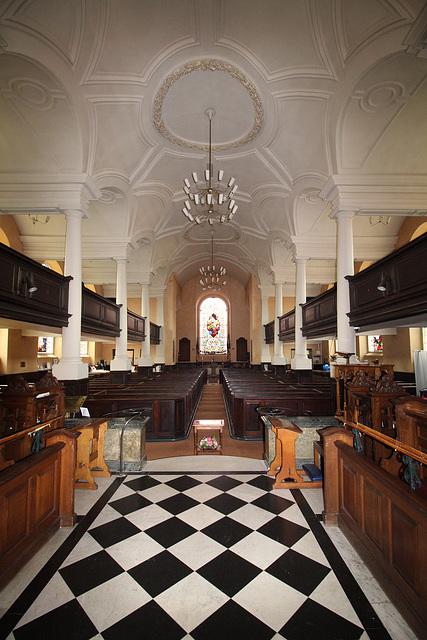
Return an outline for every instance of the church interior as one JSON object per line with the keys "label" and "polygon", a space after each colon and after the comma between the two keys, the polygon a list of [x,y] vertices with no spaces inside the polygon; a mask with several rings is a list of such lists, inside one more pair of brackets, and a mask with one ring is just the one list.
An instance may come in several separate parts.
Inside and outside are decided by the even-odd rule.
{"label": "church interior", "polygon": [[418,0],[5,0],[0,3],[0,406],[0,638],[16,640],[223,639],[427,640],[427,2]]}

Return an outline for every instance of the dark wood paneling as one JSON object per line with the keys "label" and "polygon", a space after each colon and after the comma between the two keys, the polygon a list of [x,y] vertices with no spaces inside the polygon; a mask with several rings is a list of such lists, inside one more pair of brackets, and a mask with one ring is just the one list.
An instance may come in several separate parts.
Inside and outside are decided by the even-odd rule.
{"label": "dark wood paneling", "polygon": [[76,435],[57,430],[58,440],[35,454],[30,455],[0,473],[0,511],[2,515],[0,522],[0,585],[4,583],[40,545],[49,536],[51,531],[61,526],[73,526],[76,519],[74,511],[74,483],[75,443]]}
{"label": "dark wood paneling", "polygon": [[381,493],[373,484],[366,480],[365,485],[363,519],[363,525],[366,533],[377,547],[381,550],[383,550],[383,542],[384,538],[383,533],[383,515]]}
{"label": "dark wood paneling", "polygon": [[280,317],[279,318],[279,339],[284,342],[295,342],[295,309]]}
{"label": "dark wood paneling", "polygon": [[265,334],[265,340],[266,344],[273,344],[274,342],[274,327],[275,323],[276,322],[272,321],[265,325],[264,324]]}
{"label": "dark wood paneling", "polygon": [[396,505],[391,504],[391,525],[393,532],[391,551],[391,563],[404,579],[418,595],[420,592],[419,558],[418,529],[418,523],[406,512],[405,512]]}
{"label": "dark wood paneling", "polygon": [[[0,317],[18,320],[55,327],[68,326],[68,290],[70,278],[61,275],[3,244],[0,243]],[[28,291],[31,285],[37,288],[32,292]]]}
{"label": "dark wood paneling", "polygon": [[[347,276],[350,292],[350,324],[361,328],[373,325],[381,326],[392,321],[401,322],[427,314],[427,233],[423,235],[388,255],[354,276]],[[382,278],[386,280],[386,291],[382,292],[377,288]]]}
{"label": "dark wood paneling", "polygon": [[160,331],[161,327],[150,321],[150,344],[160,344]]}
{"label": "dark wood paneling", "polygon": [[128,341],[140,342],[144,341],[146,336],[145,329],[145,323],[146,319],[139,315],[128,309],[127,312],[127,319]]}
{"label": "dark wood paneling", "polygon": [[[415,631],[424,637],[427,626],[427,515],[425,498],[411,491],[409,487],[397,478],[387,473],[365,456],[356,452],[354,448],[338,440],[334,445],[338,456],[339,478],[338,482],[339,506],[339,514],[338,523],[363,557]],[[328,476],[325,475],[325,497],[330,489]]]}
{"label": "dark wood paneling", "polygon": [[312,339],[337,335],[337,313],[336,302],[337,296],[335,283],[333,288],[313,298],[301,306],[302,310],[302,323],[303,321],[302,332],[303,336]]}
{"label": "dark wood paneling", "polygon": [[97,335],[108,337],[118,337],[120,334],[120,306],[109,300],[89,290],[83,284],[82,289],[82,316],[81,325],[82,333]]}

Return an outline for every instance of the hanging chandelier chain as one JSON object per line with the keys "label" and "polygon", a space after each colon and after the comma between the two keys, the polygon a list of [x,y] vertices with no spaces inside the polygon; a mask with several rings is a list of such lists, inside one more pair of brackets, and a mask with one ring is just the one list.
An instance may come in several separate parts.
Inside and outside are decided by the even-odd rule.
{"label": "hanging chandelier chain", "polygon": [[205,267],[203,266],[198,269],[202,277],[199,282],[204,291],[207,290],[219,290],[221,286],[225,285],[227,281],[222,280],[226,273],[226,269],[222,266],[216,267],[214,263],[214,233],[212,229],[211,234],[211,262]]}
{"label": "hanging chandelier chain", "polygon": [[185,202],[182,211],[189,221],[198,224],[206,222],[211,225],[215,223],[225,223],[232,219],[238,208],[234,195],[238,187],[235,183],[235,178],[231,177],[227,182],[223,181],[224,172],[220,169],[214,181],[214,174],[212,156],[212,119],[216,112],[212,107],[205,111],[209,124],[208,165],[204,173],[204,179],[199,180],[196,171],[191,174],[192,184],[188,178],[184,178],[184,192],[188,198]]}

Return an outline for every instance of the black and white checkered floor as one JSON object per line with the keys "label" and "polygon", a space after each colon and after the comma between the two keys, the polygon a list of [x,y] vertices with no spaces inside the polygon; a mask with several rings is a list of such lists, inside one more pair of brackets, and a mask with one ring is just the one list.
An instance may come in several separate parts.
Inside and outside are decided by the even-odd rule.
{"label": "black and white checkered floor", "polygon": [[0,637],[17,640],[103,640],[253,639],[380,640],[391,637],[352,575],[304,495],[308,491],[292,490],[271,491],[272,481],[260,472],[239,472],[234,474],[179,471],[115,477],[101,496],[12,605],[0,621]]}

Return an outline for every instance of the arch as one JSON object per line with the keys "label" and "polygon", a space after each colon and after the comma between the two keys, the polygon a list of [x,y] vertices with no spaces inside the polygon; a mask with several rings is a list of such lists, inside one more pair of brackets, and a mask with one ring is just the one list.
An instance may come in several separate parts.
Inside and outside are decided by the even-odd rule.
{"label": "arch", "polygon": [[42,264],[47,267],[60,274],[63,275],[63,270],[58,261],[54,260],[45,260]]}
{"label": "arch", "polygon": [[8,237],[4,230],[0,228],[0,242],[5,245],[9,247],[10,247],[10,242]]}
{"label": "arch", "polygon": [[222,355],[226,355],[229,349],[228,326],[229,311],[227,302],[222,297],[215,295],[205,296],[199,303],[198,308],[198,351],[203,355],[215,354]]}
{"label": "arch", "polygon": [[415,230],[410,239],[411,241],[417,238],[424,233],[427,232],[427,222],[424,222]]}

